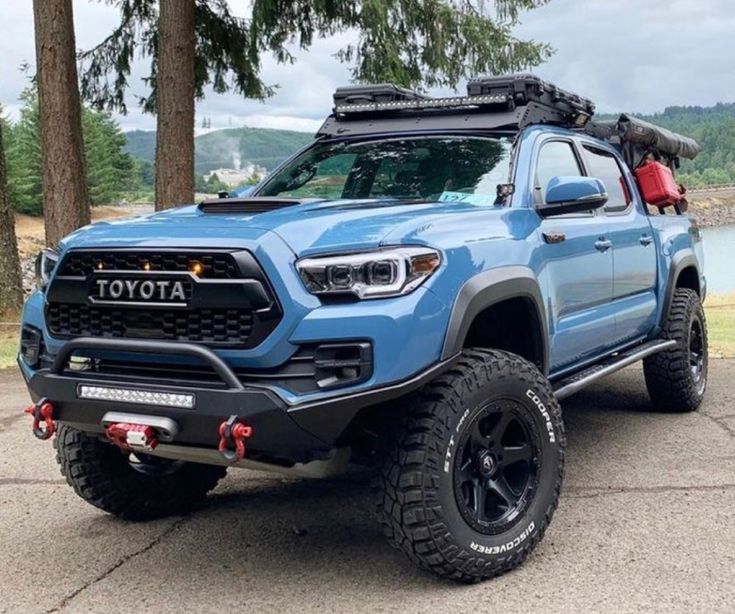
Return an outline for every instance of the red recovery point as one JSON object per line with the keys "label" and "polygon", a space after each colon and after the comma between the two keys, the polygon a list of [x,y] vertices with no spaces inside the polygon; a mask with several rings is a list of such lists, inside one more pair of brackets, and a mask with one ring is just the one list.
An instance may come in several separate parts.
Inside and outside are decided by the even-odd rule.
{"label": "red recovery point", "polygon": [[[234,415],[221,424],[218,430],[220,439],[218,448],[220,452],[227,461],[232,462],[236,462],[243,459],[246,453],[244,439],[251,437],[253,431],[252,427],[240,422],[238,416]],[[235,447],[234,451],[230,448]]]}
{"label": "red recovery point", "polygon": [[110,442],[126,452],[134,450],[152,450],[159,444],[154,428],[146,425],[126,423],[113,423],[106,427],[105,432],[107,438]]}
{"label": "red recovery point", "polygon": [[[55,423],[53,419],[54,409],[53,405],[44,398],[37,403],[26,408],[24,412],[30,414],[33,418],[32,431],[35,437],[42,440],[50,439],[56,431]],[[40,424],[43,420],[45,428],[41,428]]]}

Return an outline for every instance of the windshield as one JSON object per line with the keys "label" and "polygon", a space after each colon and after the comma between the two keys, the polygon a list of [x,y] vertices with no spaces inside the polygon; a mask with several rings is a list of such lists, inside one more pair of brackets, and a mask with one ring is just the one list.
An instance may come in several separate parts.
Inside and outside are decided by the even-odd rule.
{"label": "windshield", "polygon": [[511,140],[507,138],[493,138],[446,136],[430,137],[408,137],[357,142],[351,141],[317,144],[274,173],[258,191],[257,196],[272,196],[332,199],[402,199],[414,201],[473,201],[479,204],[492,204],[496,198],[496,187],[509,181]]}

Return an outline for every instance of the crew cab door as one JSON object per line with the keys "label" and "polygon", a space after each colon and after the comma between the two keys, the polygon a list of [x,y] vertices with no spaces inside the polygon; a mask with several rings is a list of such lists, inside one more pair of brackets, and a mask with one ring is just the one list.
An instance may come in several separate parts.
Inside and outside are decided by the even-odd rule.
{"label": "crew cab door", "polygon": [[612,244],[613,272],[612,307],[615,312],[615,336],[618,345],[647,335],[654,326],[657,302],[656,295],[656,280],[657,268],[655,244],[649,218],[639,197],[632,177],[613,152],[595,144],[583,142],[581,148],[588,175],[602,180],[607,187],[608,201],[603,210],[608,228],[607,235]]}
{"label": "crew cab door", "polygon": [[[615,335],[615,318],[610,306],[613,288],[613,263],[611,246],[605,217],[598,210],[580,213],[556,215],[544,218],[539,227],[537,251],[539,278],[546,290],[550,340],[550,372],[555,373],[594,357],[608,348]],[[547,184],[553,177],[583,175],[584,169],[578,149],[572,139],[553,137],[542,142],[537,150],[535,172],[534,200],[536,204],[544,203]]]}

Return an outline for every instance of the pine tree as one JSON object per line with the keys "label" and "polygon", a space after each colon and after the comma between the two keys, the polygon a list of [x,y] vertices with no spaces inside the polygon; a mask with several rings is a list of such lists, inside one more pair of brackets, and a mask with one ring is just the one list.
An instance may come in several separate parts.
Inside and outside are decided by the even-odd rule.
{"label": "pine tree", "polygon": [[194,130],[195,106],[195,0],[160,0],[160,11],[158,23],[158,67],[156,101],[157,112],[155,205],[157,210],[194,201]]}
{"label": "pine tree", "polygon": [[226,0],[161,0],[159,14],[155,0],[110,0],[120,6],[121,24],[98,46],[82,54],[82,95],[96,107],[126,111],[125,95],[132,61],[138,54],[151,57],[151,71],[146,81],[151,87],[150,95],[140,100],[145,111],[158,113],[156,203],[158,208],[193,199],[194,98],[201,98],[208,84],[219,94],[232,89],[248,98],[265,99],[274,91],[260,79],[261,54],[272,53],[278,61],[287,63],[296,60],[289,50],[291,42],[308,49],[314,38],[354,30],[358,32],[358,41],[340,50],[339,59],[351,64],[356,81],[389,81],[406,86],[454,85],[464,76],[485,73],[501,73],[537,65],[551,53],[547,45],[515,39],[510,29],[517,23],[519,11],[545,4],[547,0],[498,0],[492,4],[484,0],[333,0],[325,3],[308,0],[253,0],[251,18],[241,19],[232,15]]}
{"label": "pine tree", "polygon": [[43,172],[40,139],[40,129],[38,101],[35,89],[27,88],[21,95],[20,99],[24,103],[17,123],[9,127],[6,145],[7,172],[10,201],[16,211],[32,215],[41,215],[43,211],[43,201],[42,178]]}
{"label": "pine tree", "polygon": [[[86,166],[86,183],[92,204],[107,204],[121,198],[124,192],[147,191],[152,185],[152,165],[142,162],[138,163],[124,151],[126,140],[124,134],[108,113],[95,111],[82,107],[82,124]],[[8,180],[11,205],[17,211],[33,215],[42,215],[42,168],[38,100],[36,92],[33,88],[27,88],[20,97],[24,103],[17,124],[8,127],[6,143]]]}
{"label": "pine tree", "polygon": [[72,0],[33,0],[37,71],[36,78],[38,85],[43,167],[43,201],[46,241],[49,246],[56,246],[64,236],[90,221],[89,196],[86,188],[81,123],[81,107],[78,86]]}
{"label": "pine tree", "polygon": [[94,112],[85,108],[82,114],[85,145],[85,157],[87,161],[87,183],[92,204],[108,204],[119,198],[122,192],[131,189],[131,177],[134,173],[134,164],[131,156],[123,152],[126,137],[108,113]]}

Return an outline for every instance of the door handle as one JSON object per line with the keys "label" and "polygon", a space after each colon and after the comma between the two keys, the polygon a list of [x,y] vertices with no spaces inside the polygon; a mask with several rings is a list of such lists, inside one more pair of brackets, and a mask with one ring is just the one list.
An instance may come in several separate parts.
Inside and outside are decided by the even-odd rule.
{"label": "door handle", "polygon": [[646,233],[645,233],[641,235],[640,240],[641,245],[646,246],[650,245],[653,241],[653,237],[650,235]]}
{"label": "door handle", "polygon": [[601,252],[605,252],[613,246],[613,242],[603,237],[600,237],[594,244],[596,249]]}

